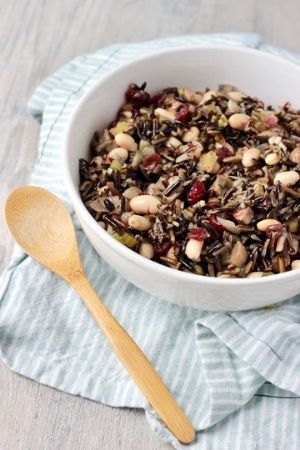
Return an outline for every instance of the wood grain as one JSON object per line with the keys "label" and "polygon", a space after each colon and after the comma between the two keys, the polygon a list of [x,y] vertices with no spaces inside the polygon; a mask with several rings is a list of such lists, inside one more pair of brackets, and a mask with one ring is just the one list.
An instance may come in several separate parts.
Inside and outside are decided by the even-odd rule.
{"label": "wood grain", "polygon": [[[35,158],[38,135],[38,126],[29,116],[26,110],[26,102],[38,84],[57,68],[75,56],[112,43],[143,40],[172,35],[214,32],[242,31],[259,33],[266,43],[300,52],[299,22],[300,18],[299,0],[195,0],[151,0],[146,4],[145,0],[66,0],[62,2],[58,0],[13,0],[9,2],[0,0],[0,59],[1,63],[0,84],[1,119],[0,124],[0,174],[1,178],[0,201],[1,209],[8,192],[17,186],[28,182]],[[162,443],[152,434],[140,412],[111,408],[76,397],[70,396],[32,382],[9,371],[1,365],[0,372],[0,396],[1,450],[78,450],[84,448],[91,450],[113,450],[170,449],[171,447]],[[0,272],[7,265],[12,248],[12,242],[7,233],[1,212],[0,217]]]}

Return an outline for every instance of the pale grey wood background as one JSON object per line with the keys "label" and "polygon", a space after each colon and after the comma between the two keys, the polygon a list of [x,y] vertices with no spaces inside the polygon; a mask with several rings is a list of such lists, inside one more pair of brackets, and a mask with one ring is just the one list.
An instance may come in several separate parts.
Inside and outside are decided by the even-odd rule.
{"label": "pale grey wood background", "polygon": [[[1,99],[0,144],[0,201],[1,209],[8,192],[14,187],[28,182],[36,154],[38,135],[38,126],[29,116],[26,110],[26,101],[40,82],[58,67],[80,53],[94,50],[105,45],[118,42],[144,40],[164,36],[188,33],[239,31],[259,33],[267,43],[283,47],[300,52],[300,9],[299,0],[147,0],[64,0],[18,0],[12,1],[0,0],[0,93]],[[118,450],[154,450],[171,448],[158,440],[149,429],[141,412],[107,407],[78,397],[70,396],[28,380],[9,371],[0,364],[0,450]],[[0,214],[0,272],[6,266],[11,252],[12,244]]]}

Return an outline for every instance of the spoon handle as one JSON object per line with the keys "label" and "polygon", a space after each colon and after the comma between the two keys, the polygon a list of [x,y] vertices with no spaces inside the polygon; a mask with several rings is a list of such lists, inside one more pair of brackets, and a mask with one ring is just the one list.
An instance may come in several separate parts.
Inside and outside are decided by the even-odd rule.
{"label": "spoon handle", "polygon": [[83,273],[78,277],[68,280],[70,285],[75,289],[80,296],[98,324],[102,329],[118,357],[150,404],[165,424],[173,434],[181,443],[186,444],[192,442],[195,437],[195,432],[190,422],[183,412],[179,407],[153,367],[142,351],[113,316],[96,294],[85,275]]}

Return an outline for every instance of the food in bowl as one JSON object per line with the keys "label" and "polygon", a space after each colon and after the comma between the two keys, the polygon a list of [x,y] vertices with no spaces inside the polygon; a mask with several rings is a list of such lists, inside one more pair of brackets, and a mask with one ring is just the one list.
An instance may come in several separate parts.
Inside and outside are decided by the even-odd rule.
{"label": "food in bowl", "polygon": [[259,99],[246,94],[229,85],[221,85],[218,90],[192,91],[188,88],[176,87],[166,88],[150,97],[144,82],[141,86],[132,83],[125,93],[125,102],[118,111],[116,119],[106,129],[95,132],[90,146],[91,160],[80,159],[80,195],[86,207],[99,224],[118,240],[145,257],[179,270],[212,277],[244,278],[266,276],[300,267],[299,241],[300,237],[300,112],[293,109],[289,102],[278,108],[267,106]]}

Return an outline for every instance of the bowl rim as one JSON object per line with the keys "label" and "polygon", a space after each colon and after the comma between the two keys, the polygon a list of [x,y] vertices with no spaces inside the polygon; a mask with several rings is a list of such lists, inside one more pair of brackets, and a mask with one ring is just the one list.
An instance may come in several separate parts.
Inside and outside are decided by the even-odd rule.
{"label": "bowl rim", "polygon": [[112,76],[116,75],[126,69],[137,64],[141,64],[145,61],[154,59],[158,56],[194,50],[208,50],[227,51],[252,55],[265,58],[289,66],[292,70],[296,70],[300,73],[300,65],[273,54],[265,53],[258,49],[243,47],[212,44],[192,44],[187,46],[178,46],[167,49],[155,50],[148,54],[131,60],[110,71],[98,80],[95,80],[87,89],[76,104],[71,113],[68,119],[64,135],[62,150],[62,156],[63,176],[66,188],[77,215],[83,218],[83,220],[92,230],[98,238],[103,240],[109,246],[114,247],[117,253],[126,258],[136,265],[143,265],[144,268],[178,282],[182,281],[200,284],[227,286],[239,286],[267,284],[273,281],[287,281],[299,275],[300,269],[296,269],[286,272],[263,277],[243,278],[224,278],[203,276],[187,272],[180,271],[143,257],[138,253],[119,242],[103,229],[90,214],[81,199],[79,193],[79,189],[73,182],[70,169],[68,163],[68,151],[70,138],[74,124],[83,105],[92,97],[93,93],[98,87]]}

